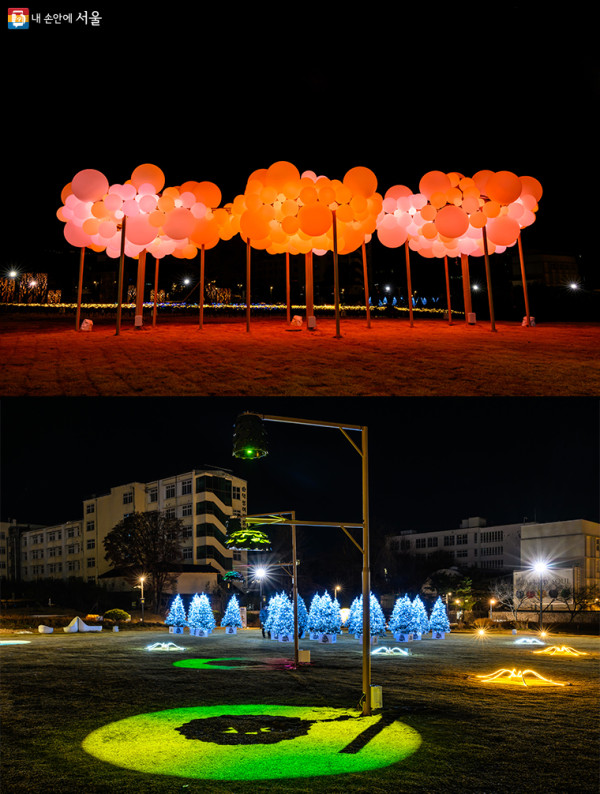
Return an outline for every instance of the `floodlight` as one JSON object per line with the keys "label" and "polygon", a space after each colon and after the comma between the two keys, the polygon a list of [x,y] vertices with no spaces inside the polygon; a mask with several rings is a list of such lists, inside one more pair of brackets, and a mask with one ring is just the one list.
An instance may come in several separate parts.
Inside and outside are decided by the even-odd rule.
{"label": "floodlight", "polygon": [[251,413],[244,413],[238,417],[234,426],[233,447],[233,457],[245,459],[254,459],[266,456],[268,453],[266,441],[266,434],[263,421],[259,415]]}

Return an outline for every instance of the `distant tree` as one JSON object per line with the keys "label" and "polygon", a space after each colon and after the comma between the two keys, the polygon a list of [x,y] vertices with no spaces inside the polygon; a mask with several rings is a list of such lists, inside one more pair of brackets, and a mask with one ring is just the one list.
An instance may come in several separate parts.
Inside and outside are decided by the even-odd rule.
{"label": "distant tree", "polygon": [[[600,588],[596,585],[592,585],[575,588],[563,588],[556,591],[555,601],[564,605],[570,616],[570,622],[572,622],[578,613],[588,609],[600,600]],[[550,596],[553,597],[553,592],[550,588]]]}
{"label": "distant tree", "polygon": [[145,585],[147,592],[151,593],[151,604],[153,611],[158,612],[162,593],[175,585],[179,574],[173,571],[173,564],[182,561],[181,544],[183,528],[180,519],[167,517],[163,513],[156,511],[130,513],[110,531],[104,539],[105,559],[115,567],[123,569],[125,578],[133,585],[139,583],[139,577],[143,575],[148,578]]}
{"label": "distant tree", "polygon": [[510,581],[504,580],[498,580],[491,583],[490,588],[490,595],[498,602],[495,606],[495,610],[503,610],[510,613],[514,621],[519,620],[519,611],[523,610],[523,603],[529,600],[526,592],[522,591],[515,591],[512,579]]}

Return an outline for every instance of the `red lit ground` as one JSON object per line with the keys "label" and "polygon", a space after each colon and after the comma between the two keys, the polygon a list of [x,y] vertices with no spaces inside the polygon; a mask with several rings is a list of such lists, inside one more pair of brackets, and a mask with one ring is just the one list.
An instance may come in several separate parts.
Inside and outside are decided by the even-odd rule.
{"label": "red lit ground", "polygon": [[208,320],[201,331],[194,320],[159,320],[158,326],[135,330],[129,317],[116,336],[114,319],[96,321],[92,332],[75,332],[73,319],[30,319],[3,318],[0,322],[0,394],[4,396],[239,396],[587,396],[600,394],[600,324],[553,323],[529,328],[516,323],[497,322],[497,332],[492,332],[487,321],[469,327],[462,319],[449,327],[448,322],[416,319],[412,329],[407,320],[376,319],[369,330],[364,319],[341,319],[342,338],[335,338],[335,319],[318,319],[317,331],[291,331],[283,318],[253,319],[248,333],[243,317],[225,321]]}

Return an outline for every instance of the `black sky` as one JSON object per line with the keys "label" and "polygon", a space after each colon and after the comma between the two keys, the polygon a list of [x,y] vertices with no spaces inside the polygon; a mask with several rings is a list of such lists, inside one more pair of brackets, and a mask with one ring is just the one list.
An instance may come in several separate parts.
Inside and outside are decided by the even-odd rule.
{"label": "black sky", "polygon": [[145,482],[207,465],[228,468],[249,481],[249,513],[296,509],[298,517],[308,520],[357,521],[361,520],[360,459],[340,431],[267,422],[270,454],[260,461],[239,461],[230,454],[235,417],[246,410],[278,416],[306,418],[369,426],[370,512],[373,523],[383,530],[456,528],[461,519],[480,514],[493,524],[528,520],[549,521],[577,518],[599,521],[599,408],[596,399],[483,399],[420,398],[301,399],[124,398],[12,399],[1,401],[2,518],[34,523],[50,524],[81,517],[81,500],[131,481]]}

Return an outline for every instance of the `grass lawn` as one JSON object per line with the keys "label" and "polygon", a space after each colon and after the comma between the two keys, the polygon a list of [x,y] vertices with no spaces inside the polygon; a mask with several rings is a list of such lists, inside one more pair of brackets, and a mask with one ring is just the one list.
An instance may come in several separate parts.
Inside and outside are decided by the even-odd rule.
{"label": "grass lawn", "polygon": [[0,321],[0,393],[6,396],[531,396],[597,396],[600,392],[600,323],[550,323],[527,328],[513,322],[498,322],[494,333],[484,320],[473,327],[458,319],[454,323],[416,318],[412,329],[407,320],[375,318],[367,329],[365,319],[341,318],[341,338],[337,338],[334,318],[317,319],[317,330],[291,331],[284,318],[254,319],[248,332],[243,318],[206,322],[201,330],[193,319],[162,319],[154,330],[149,324],[136,331],[128,319],[117,337],[114,321],[97,319],[92,332],[76,332],[72,318],[54,319],[3,317]]}
{"label": "grass lawn", "polygon": [[[510,633],[493,633],[483,640],[470,633],[453,633],[444,639],[405,643],[412,656],[372,657],[372,683],[383,686],[383,709],[371,718],[360,718],[361,643],[345,634],[332,646],[304,640],[299,645],[311,651],[311,663],[296,670],[285,664],[293,648],[261,637],[260,630],[250,629],[231,636],[218,629],[209,639],[152,631],[108,632],[84,634],[1,634],[1,640],[29,640],[29,644],[0,646],[2,698],[2,790],[8,792],[258,792],[283,791],[456,793],[461,792],[594,792],[598,792],[599,684],[600,639],[562,635],[547,644],[569,646],[588,654],[577,658],[534,654],[542,646],[518,646]],[[472,677],[501,669],[533,670],[565,687],[482,683]],[[273,719],[305,728],[304,734],[279,739]],[[181,765],[201,776],[221,761],[221,780],[181,775]],[[146,645],[159,641],[178,643],[185,651],[146,651]],[[231,659],[201,667],[173,665],[191,659]],[[349,747],[360,733],[364,742],[358,749]],[[293,770],[293,776],[276,778],[283,768]],[[223,714],[233,725],[223,732]],[[406,738],[411,746],[402,758]],[[390,638],[381,644],[398,647]]]}

